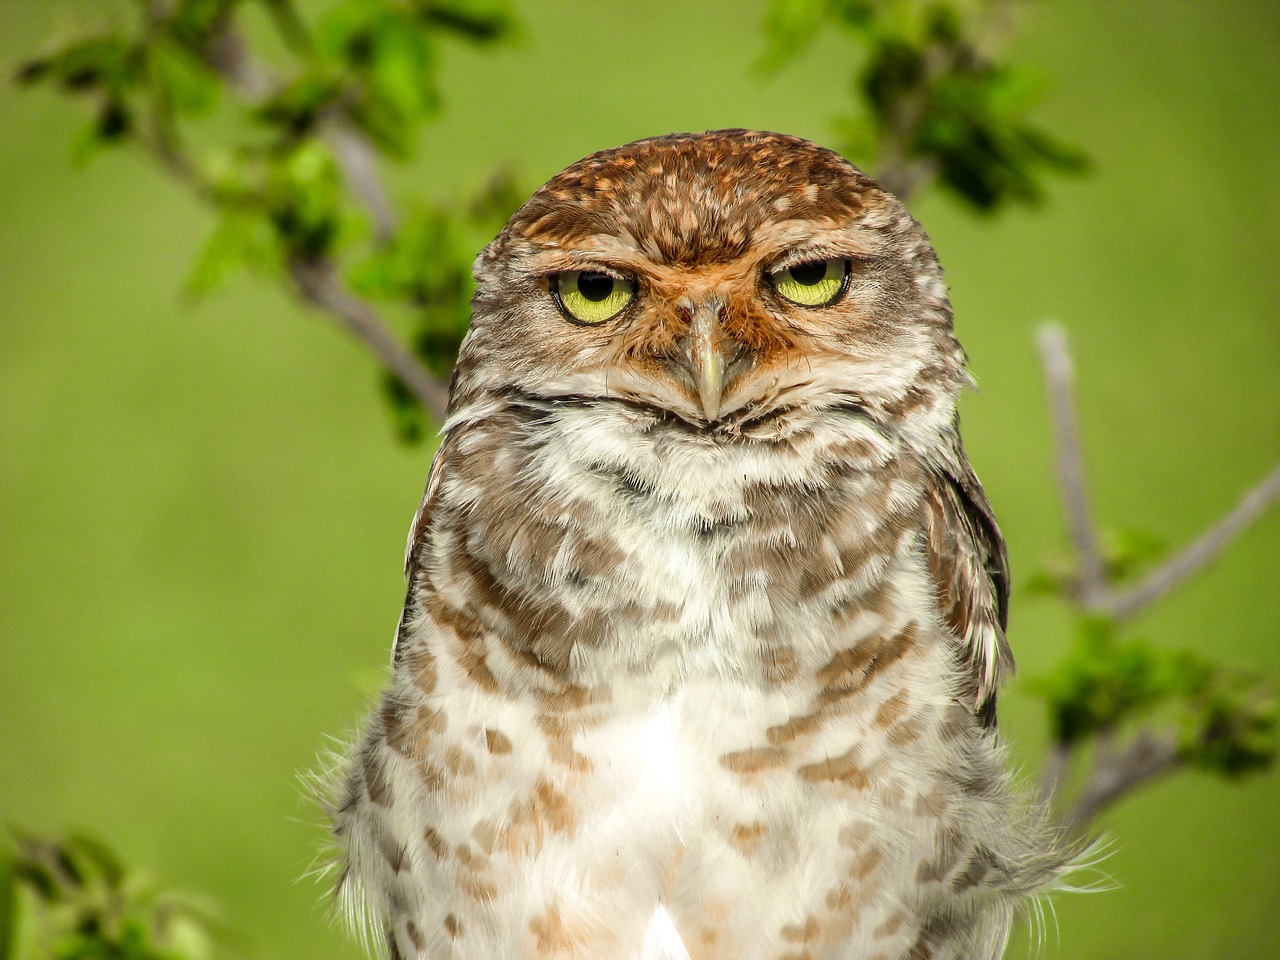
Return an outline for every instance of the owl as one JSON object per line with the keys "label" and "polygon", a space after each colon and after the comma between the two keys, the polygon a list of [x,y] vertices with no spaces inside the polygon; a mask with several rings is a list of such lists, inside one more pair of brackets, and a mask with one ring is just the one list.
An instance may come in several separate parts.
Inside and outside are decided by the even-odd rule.
{"label": "owl", "polygon": [[579,161],[538,189],[476,260],[472,326],[460,350],[443,437],[407,544],[408,589],[388,688],[346,761],[330,811],[340,859],[339,898],[399,960],[943,960],[999,957],[1016,910],[1060,875],[1071,854],[1044,817],[1010,785],[994,730],[996,692],[1013,665],[1003,632],[1008,584],[1004,541],[958,436],[956,397],[969,381],[938,262],[926,235],[900,203],[836,153],[788,135],[730,130],[644,139]]}

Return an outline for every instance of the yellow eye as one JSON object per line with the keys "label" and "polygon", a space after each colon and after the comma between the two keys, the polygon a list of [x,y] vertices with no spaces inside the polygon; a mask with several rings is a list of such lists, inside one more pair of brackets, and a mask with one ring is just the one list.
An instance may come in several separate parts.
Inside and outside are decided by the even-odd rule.
{"label": "yellow eye", "polygon": [[839,300],[847,289],[851,261],[841,257],[798,264],[772,273],[770,279],[776,292],[785,299],[798,305],[811,307],[828,306]]}
{"label": "yellow eye", "polygon": [[556,302],[569,319],[582,324],[597,324],[610,319],[618,314],[634,299],[635,289],[632,281],[601,272],[581,271],[570,271],[554,275],[551,279],[551,289]]}

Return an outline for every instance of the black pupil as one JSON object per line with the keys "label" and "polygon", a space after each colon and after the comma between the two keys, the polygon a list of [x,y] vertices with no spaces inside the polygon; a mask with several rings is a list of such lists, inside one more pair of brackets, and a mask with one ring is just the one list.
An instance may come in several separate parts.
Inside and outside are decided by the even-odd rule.
{"label": "black pupil", "polygon": [[791,278],[803,286],[815,286],[825,278],[827,271],[827,261],[816,261],[802,264],[790,268]]}
{"label": "black pupil", "polygon": [[578,283],[578,290],[586,300],[597,303],[605,300],[613,293],[614,278],[608,275],[600,273],[584,273],[579,274]]}

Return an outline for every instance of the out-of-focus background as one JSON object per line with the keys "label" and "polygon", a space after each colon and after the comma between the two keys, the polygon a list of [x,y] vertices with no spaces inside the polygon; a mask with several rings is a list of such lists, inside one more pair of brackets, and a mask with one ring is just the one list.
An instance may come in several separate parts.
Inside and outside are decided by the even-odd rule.
{"label": "out-of-focus background", "polygon": [[[109,151],[81,169],[70,148],[86,119],[82,106],[50,92],[0,87],[0,820],[39,832],[84,826],[170,885],[206,895],[255,959],[356,958],[359,950],[327,920],[323,886],[306,876],[325,835],[298,776],[356,724],[384,671],[401,599],[401,550],[431,455],[393,439],[369,356],[343,333],[265,282],[246,275],[201,303],[181,298],[189,266],[213,218],[133,150]],[[980,220],[934,193],[912,200],[948,270],[960,331],[982,390],[963,405],[967,445],[1006,531],[1017,583],[1066,547],[1033,328],[1048,317],[1062,321],[1073,343],[1094,498],[1101,521],[1185,542],[1228,508],[1280,457],[1280,6],[1261,0],[1062,0],[1036,5],[1013,50],[1052,84],[1038,122],[1093,157],[1092,176],[1052,180],[1047,204]],[[426,131],[419,160],[394,176],[395,190],[436,197],[477,186],[495,163],[512,159],[531,184],[595,149],[667,131],[749,125],[832,142],[831,118],[847,109],[845,48],[827,40],[772,77],[752,68],[764,48],[761,2],[525,0],[519,43],[491,52],[448,46],[442,69],[443,117]],[[1183,773],[1133,796],[1102,822],[1114,841],[1104,866],[1118,889],[1057,897],[1041,957],[1270,960],[1280,952],[1280,780],[1274,771],[1239,785]],[[1200,577],[1140,621],[1139,632],[1161,647],[1198,649],[1280,678],[1280,511],[1272,511]],[[1047,739],[1043,707],[1025,688],[1064,655],[1070,624],[1060,604],[1017,593],[1010,628],[1021,676],[1002,701],[1002,725],[1016,760],[1033,775]],[[108,0],[0,0],[0,68],[6,73],[66,24],[128,14],[132,5]],[[1024,935],[1009,956],[1033,949]]]}

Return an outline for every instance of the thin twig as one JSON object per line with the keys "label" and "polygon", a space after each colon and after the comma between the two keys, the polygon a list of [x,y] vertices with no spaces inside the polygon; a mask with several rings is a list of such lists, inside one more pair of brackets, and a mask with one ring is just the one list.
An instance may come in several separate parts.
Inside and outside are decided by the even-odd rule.
{"label": "thin twig", "polygon": [[428,372],[415,356],[409,353],[390,332],[372,306],[349,292],[339,281],[333,263],[323,258],[310,260],[296,259],[289,264],[289,272],[298,290],[307,301],[337,317],[370,348],[381,363],[401,381],[437,421],[443,422],[448,400],[448,387]]}
{"label": "thin twig", "polygon": [[1133,616],[1164,596],[1211,561],[1237,536],[1250,525],[1274,502],[1280,498],[1280,465],[1277,465],[1263,480],[1246,494],[1232,511],[1214,524],[1197,539],[1151,573],[1138,585],[1126,591],[1110,595],[1102,605],[1102,610],[1117,620],[1123,620]]}
{"label": "thin twig", "polygon": [[1067,825],[1076,828],[1085,827],[1101,813],[1131,791],[1155,778],[1180,767],[1183,761],[1174,738],[1145,729],[1136,735],[1125,750],[1118,753],[1095,757],[1095,762],[1084,787],[1065,819]]}
{"label": "thin twig", "polygon": [[[1103,613],[1118,621],[1131,617],[1168,594],[1173,589],[1206,565],[1280,497],[1280,465],[1243,497],[1236,508],[1212,526],[1194,542],[1151,573],[1142,583],[1125,592],[1114,592],[1107,583],[1086,490],[1083,461],[1073,394],[1073,373],[1065,335],[1058,326],[1046,325],[1039,334],[1057,449],[1057,472],[1078,557],[1078,569],[1074,600],[1083,611]],[[1173,734],[1144,728],[1118,753],[1108,735],[1099,735],[1086,782],[1064,819],[1069,828],[1083,828],[1127,794],[1184,763]],[[1075,748],[1060,741],[1052,747],[1043,772],[1042,795],[1047,803],[1057,794],[1070,768]]]}
{"label": "thin twig", "polygon": [[1038,340],[1043,362],[1056,447],[1056,470],[1068,517],[1069,531],[1077,552],[1077,598],[1085,608],[1095,609],[1105,597],[1104,570],[1088,498],[1073,390],[1073,368],[1068,350],[1065,332],[1056,324],[1046,324],[1039,331]]}
{"label": "thin twig", "polygon": [[219,26],[202,53],[205,62],[217,73],[243,98],[251,103],[257,103],[267,99],[278,89],[278,82],[264,66],[253,58],[241,34],[227,17]]}
{"label": "thin twig", "polygon": [[349,189],[370,215],[374,228],[374,236],[377,243],[386,245],[398,231],[398,219],[378,177],[376,152],[366,137],[362,134],[345,118],[339,114],[331,112],[325,116],[322,129]]}
{"label": "thin twig", "polygon": [[925,103],[925,90],[931,77],[949,68],[952,59],[947,52],[934,45],[925,51],[922,64],[925,77],[903,96],[897,98],[888,109],[888,122],[879,146],[876,168],[876,180],[888,191],[904,202],[923,184],[932,179],[936,173],[936,163],[931,159],[913,155],[913,143],[923,118]]}
{"label": "thin twig", "polygon": [[[332,150],[336,161],[353,195],[365,208],[372,218],[377,241],[384,244],[395,234],[398,225],[393,208],[378,175],[378,157],[376,149],[339,109],[325,111],[321,121],[321,129]],[[222,24],[205,52],[206,62],[250,103],[267,100],[279,87],[279,82],[263,64],[253,58],[242,36],[233,23],[228,20]],[[296,18],[288,4],[273,4],[272,8]],[[305,35],[295,42],[305,43]]]}

